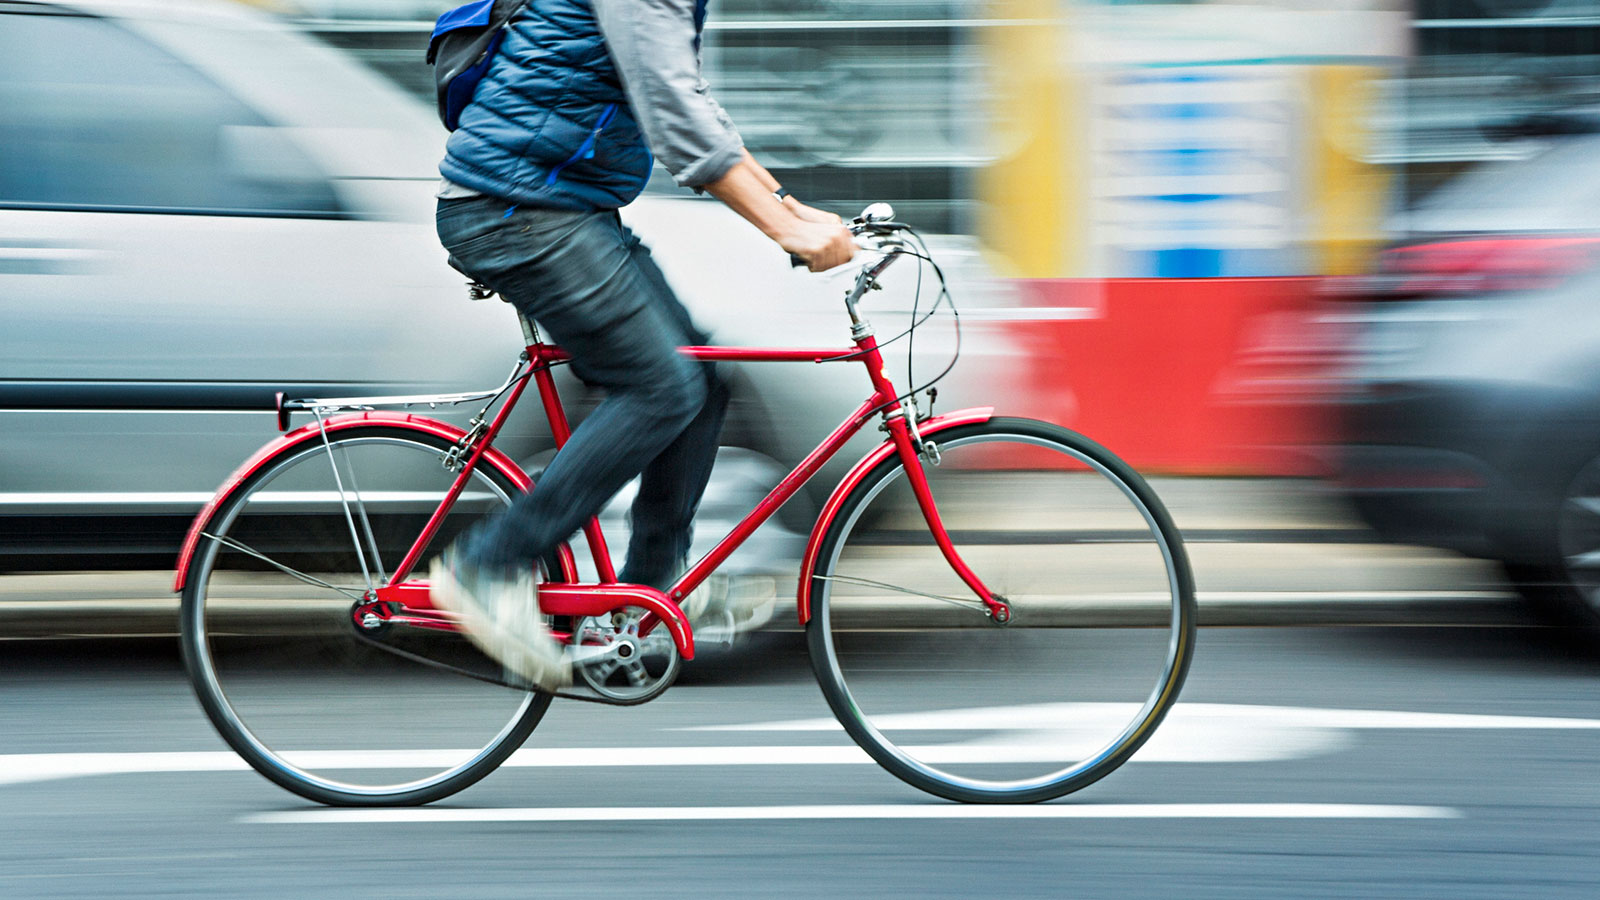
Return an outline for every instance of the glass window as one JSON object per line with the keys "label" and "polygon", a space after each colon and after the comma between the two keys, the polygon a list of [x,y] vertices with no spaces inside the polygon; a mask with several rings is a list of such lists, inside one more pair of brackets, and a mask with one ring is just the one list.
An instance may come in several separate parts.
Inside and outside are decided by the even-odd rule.
{"label": "glass window", "polygon": [[281,132],[193,68],[112,22],[88,16],[0,12],[0,173],[0,205],[191,212],[204,214],[331,215],[339,210],[332,187],[303,153]]}
{"label": "glass window", "polygon": [[1516,210],[1555,212],[1577,215],[1592,211],[1600,197],[1600,178],[1596,177],[1595,161],[1600,157],[1600,138],[1592,136],[1557,138],[1549,150],[1532,159],[1487,163],[1459,176],[1420,201],[1416,208],[1427,211]]}

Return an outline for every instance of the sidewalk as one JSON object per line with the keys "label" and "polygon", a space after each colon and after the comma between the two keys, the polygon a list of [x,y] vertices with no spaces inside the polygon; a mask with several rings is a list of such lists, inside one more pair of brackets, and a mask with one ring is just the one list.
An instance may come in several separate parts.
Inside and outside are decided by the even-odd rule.
{"label": "sidewalk", "polygon": [[[1182,531],[1195,573],[1204,625],[1503,624],[1528,621],[1519,601],[1507,590],[1493,564],[1421,548],[1378,544],[1336,500],[1310,480],[1158,478],[1151,481]],[[176,631],[177,597],[170,592],[171,572],[94,572],[0,575],[0,637],[94,634],[170,634]],[[1101,598],[1095,603],[1115,619],[1131,610],[1110,589],[1102,595],[1081,595],[1061,603],[1059,610],[1085,622],[1085,596]],[[1078,585],[1115,584],[1115,554],[1107,552],[1100,572],[1075,570],[1069,579]],[[981,527],[1025,531],[1030,523],[1013,509],[986,503],[999,511]],[[1076,511],[1068,527],[1087,528],[1114,523],[1112,512],[1103,521],[1092,511]],[[1042,585],[1052,582],[1051,561],[1045,552],[1037,562]],[[905,612],[918,616],[933,613],[911,604]],[[794,619],[778,616],[775,626],[793,627]]]}

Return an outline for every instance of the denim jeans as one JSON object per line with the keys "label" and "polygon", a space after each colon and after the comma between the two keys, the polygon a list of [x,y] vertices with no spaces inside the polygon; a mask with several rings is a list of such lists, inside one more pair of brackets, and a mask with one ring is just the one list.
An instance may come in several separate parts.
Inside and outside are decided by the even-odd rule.
{"label": "denim jeans", "polygon": [[642,476],[631,514],[632,531],[626,562],[618,577],[625,582],[665,586],[689,550],[693,517],[709,477],[729,395],[712,364],[692,362],[677,351],[679,346],[706,342],[641,242],[612,211],[587,212],[517,207],[490,197],[439,200],[436,224],[453,266],[500,293],[572,356],[575,375],[606,392],[604,400],[584,419],[526,496],[519,498],[504,515],[467,534],[458,548],[469,563],[512,570],[543,558],[593,516],[632,478]]}

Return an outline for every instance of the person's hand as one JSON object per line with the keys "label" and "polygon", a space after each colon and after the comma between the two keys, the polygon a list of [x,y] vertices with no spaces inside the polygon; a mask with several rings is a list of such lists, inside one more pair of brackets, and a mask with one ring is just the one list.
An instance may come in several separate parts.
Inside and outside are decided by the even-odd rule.
{"label": "person's hand", "polygon": [[799,218],[808,222],[822,224],[843,225],[843,220],[839,215],[810,207],[791,197],[785,200],[784,205]]}
{"label": "person's hand", "polygon": [[813,272],[821,272],[849,262],[853,257],[857,248],[849,231],[837,222],[814,222],[801,219],[797,216],[793,226],[777,241],[783,249],[805,261],[809,270]]}

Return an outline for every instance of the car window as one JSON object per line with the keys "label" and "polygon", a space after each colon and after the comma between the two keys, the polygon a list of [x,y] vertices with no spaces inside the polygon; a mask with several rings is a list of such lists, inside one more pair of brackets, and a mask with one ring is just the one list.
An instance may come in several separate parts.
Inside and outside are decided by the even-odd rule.
{"label": "car window", "polygon": [[1600,198],[1600,184],[1595,163],[1600,154],[1600,138],[1580,137],[1559,140],[1547,151],[1529,159],[1485,164],[1453,180],[1426,197],[1417,204],[1417,210],[1432,212],[1460,209],[1515,209],[1576,211],[1591,210]]}
{"label": "car window", "polygon": [[107,20],[87,16],[0,12],[0,167],[0,206],[176,211],[207,214],[334,215],[340,210],[332,187],[284,134],[183,61]]}

